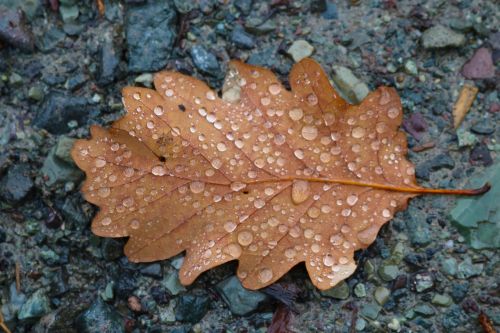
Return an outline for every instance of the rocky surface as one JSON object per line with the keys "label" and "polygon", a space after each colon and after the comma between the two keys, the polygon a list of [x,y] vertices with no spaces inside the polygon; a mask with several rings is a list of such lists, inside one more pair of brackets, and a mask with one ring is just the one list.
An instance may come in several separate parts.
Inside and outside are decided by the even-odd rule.
{"label": "rocky surface", "polygon": [[[101,17],[94,1],[58,0],[0,0],[0,312],[13,332],[266,332],[282,303],[290,307],[288,327],[293,332],[479,332],[478,316],[481,311],[487,314],[499,331],[499,244],[498,189],[473,201],[441,196],[424,196],[413,199],[407,209],[382,228],[375,244],[357,254],[358,267],[354,275],[330,290],[319,292],[310,284],[303,264],[295,268],[272,290],[248,291],[235,278],[236,264],[230,263],[207,272],[186,288],[179,284],[178,273],[183,255],[156,263],[133,264],[123,254],[124,239],[102,239],[91,234],[90,222],[97,210],[78,193],[83,177],[67,153],[74,139],[88,137],[91,124],[108,125],[123,114],[120,89],[128,85],[151,86],[154,71],[169,69],[196,76],[220,90],[229,59],[235,58],[272,69],[286,83],[288,73],[295,60],[310,55],[318,61],[346,96],[355,102],[381,84],[396,87],[404,106],[403,130],[408,139],[410,160],[415,164],[418,181],[428,187],[457,187],[478,186],[488,179],[496,187],[500,165],[498,74],[500,39],[497,2],[489,0],[455,1],[331,1],[327,0],[265,1],[254,0],[204,1],[104,0],[105,11]],[[477,85],[480,93],[458,130],[453,128],[452,107],[463,84]],[[20,268],[20,290],[16,286],[16,263]]]}

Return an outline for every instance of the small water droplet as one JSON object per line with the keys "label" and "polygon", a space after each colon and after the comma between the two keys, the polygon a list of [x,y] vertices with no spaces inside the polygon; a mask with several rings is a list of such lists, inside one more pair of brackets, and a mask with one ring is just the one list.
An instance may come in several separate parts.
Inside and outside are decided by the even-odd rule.
{"label": "small water droplet", "polygon": [[311,245],[311,251],[314,253],[319,253],[321,249],[321,247],[316,243],[315,243]]}
{"label": "small water droplet", "polygon": [[269,91],[272,95],[276,95],[280,93],[281,91],[281,87],[278,83],[274,83],[270,85],[269,85],[268,89]]}
{"label": "small water droplet", "polygon": [[376,125],[376,131],[380,134],[387,132],[388,128],[389,127],[385,124],[387,123],[382,122],[378,122]]}
{"label": "small water droplet", "polygon": [[387,209],[384,209],[382,212],[382,216],[387,218],[391,216],[391,212]]}
{"label": "small water droplet", "polygon": [[215,159],[211,161],[211,164],[213,168],[217,169],[217,170],[221,168],[222,164],[222,161],[218,159]]}
{"label": "small water droplet", "polygon": [[413,167],[408,167],[406,170],[406,174],[410,176],[414,175],[415,173],[415,168]]}
{"label": "small water droplet", "polygon": [[134,220],[131,220],[129,225],[131,226],[129,227],[133,229],[136,230],[140,227],[140,223],[137,219],[133,219]]}
{"label": "small water droplet", "polygon": [[300,120],[303,116],[303,110],[299,108],[294,108],[289,111],[289,116],[292,120],[296,121]]}
{"label": "small water droplet", "polygon": [[316,207],[310,207],[307,212],[307,215],[311,218],[317,218],[320,214],[320,210]]}
{"label": "small water droplet", "polygon": [[359,139],[360,138],[364,137],[365,133],[365,129],[361,127],[355,127],[352,131],[351,133],[352,137]]}
{"label": "small water droplet", "polygon": [[133,93],[133,98],[136,100],[140,100],[141,96],[139,93]]}
{"label": "small water droplet", "polygon": [[254,207],[258,209],[259,209],[265,206],[265,201],[261,199],[256,199],[254,202]]}
{"label": "small water droplet", "polygon": [[330,239],[331,244],[337,246],[341,245],[344,241],[343,237],[339,234],[335,234],[331,236]]}
{"label": "small water droplet", "polygon": [[351,195],[349,195],[346,200],[347,204],[351,206],[354,206],[358,200],[358,196],[353,194]]}
{"label": "small water droplet", "polygon": [[95,165],[97,168],[101,168],[105,166],[107,162],[106,161],[104,158],[100,157],[99,157],[95,159]]}
{"label": "small water droplet", "polygon": [[158,166],[154,166],[151,171],[153,175],[160,176],[162,176],[166,174],[166,169],[161,165],[156,165]]}
{"label": "small water droplet", "polygon": [[216,96],[214,92],[210,90],[206,93],[206,98],[209,100],[215,100],[216,98]]}
{"label": "small water droplet", "polygon": [[241,246],[235,243],[230,243],[225,247],[224,252],[228,254],[234,258],[239,258],[241,255],[242,251]]}
{"label": "small water droplet", "polygon": [[331,159],[331,155],[329,153],[325,152],[324,152],[320,154],[320,158],[321,162],[326,163],[328,163]]}
{"label": "small water droplet", "polygon": [[391,119],[393,119],[397,118],[400,112],[399,112],[398,108],[394,107],[390,108],[387,112],[387,116]]}
{"label": "small water droplet", "polygon": [[307,200],[311,194],[311,192],[310,185],[308,181],[300,180],[293,182],[292,189],[292,199],[293,203],[297,205]]}
{"label": "small water droplet", "polygon": [[135,174],[135,170],[133,168],[130,167],[126,168],[123,172],[124,176],[129,178],[133,176]]}
{"label": "small water droplet", "polygon": [[170,97],[172,97],[174,95],[174,91],[172,89],[169,89],[165,90],[165,96]]}
{"label": "small water droplet", "polygon": [[219,143],[217,143],[217,150],[221,152],[223,152],[227,150],[227,147],[225,143],[221,142]]}
{"label": "small water droplet", "polygon": [[259,273],[259,278],[260,282],[265,283],[266,283],[272,280],[273,276],[273,273],[271,269],[267,268],[263,268]]}
{"label": "small water droplet", "polygon": [[299,159],[302,160],[304,157],[304,152],[302,150],[298,149],[294,151],[294,156]]}
{"label": "small water droplet", "polygon": [[261,99],[261,103],[263,106],[267,106],[271,103],[271,99],[268,97],[262,97]]}
{"label": "small water droplet", "polygon": [[109,196],[111,192],[109,187],[102,187],[98,189],[98,194],[100,197],[105,198]]}
{"label": "small water droplet", "polygon": [[385,89],[383,89],[381,93],[380,99],[379,100],[379,104],[381,105],[385,105],[390,102],[390,96],[389,92]]}
{"label": "small water droplet", "polygon": [[229,221],[224,224],[224,230],[229,233],[234,231],[235,230],[237,226],[234,222],[230,221]]}
{"label": "small water droplet", "polygon": [[112,221],[110,217],[106,217],[101,220],[101,224],[105,226],[110,225]]}
{"label": "small water droplet", "polygon": [[309,105],[313,106],[317,104],[318,104],[318,96],[317,98],[316,94],[312,93],[308,95],[307,98],[306,98]]}
{"label": "small water droplet", "polygon": [[304,230],[304,237],[307,239],[312,239],[314,236],[314,231],[311,229],[308,229]]}
{"label": "small water droplet", "polygon": [[309,141],[315,140],[318,135],[318,130],[315,126],[307,125],[302,128],[302,132],[301,133],[303,138]]}
{"label": "small water droplet", "polygon": [[334,259],[332,255],[330,254],[326,254],[323,258],[323,262],[325,266],[330,267],[334,264]]}
{"label": "small water droplet", "polygon": [[155,115],[159,116],[163,115],[164,111],[164,110],[161,106],[157,106],[155,107],[154,107],[153,111]]}
{"label": "small water droplet", "polygon": [[278,145],[281,145],[285,143],[286,139],[284,135],[280,134],[276,134],[274,137],[274,143]]}
{"label": "small water droplet", "polygon": [[378,228],[377,226],[372,226],[368,228],[359,232],[357,235],[358,240],[364,244],[371,244],[375,239],[377,234]]}
{"label": "small water droplet", "polygon": [[243,246],[247,246],[252,243],[253,239],[253,235],[250,231],[246,230],[239,232],[237,237],[238,241],[238,243],[242,245]]}
{"label": "small water droplet", "polygon": [[348,263],[349,261],[350,260],[346,257],[340,257],[338,261],[339,261],[339,264],[344,265]]}
{"label": "small water droplet", "polygon": [[296,250],[292,248],[289,248],[284,251],[284,254],[287,258],[292,259],[296,256],[297,252]]}

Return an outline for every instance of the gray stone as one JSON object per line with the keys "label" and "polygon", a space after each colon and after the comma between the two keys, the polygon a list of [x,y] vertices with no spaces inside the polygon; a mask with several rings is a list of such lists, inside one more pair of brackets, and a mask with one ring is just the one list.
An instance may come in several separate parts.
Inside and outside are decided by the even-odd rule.
{"label": "gray stone", "polygon": [[33,19],[40,11],[41,5],[41,0],[0,0],[0,5],[10,9],[16,9],[18,8],[22,10],[29,20]]}
{"label": "gray stone", "polygon": [[374,298],[378,304],[383,305],[386,303],[389,298],[390,294],[390,290],[384,287],[380,286],[376,288],[374,292]]}
{"label": "gray stone", "polygon": [[435,313],[435,312],[434,308],[424,303],[420,303],[422,304],[417,304],[413,309],[414,312],[422,316],[427,317],[433,316]]}
{"label": "gray stone", "polygon": [[248,34],[244,29],[242,26],[238,25],[233,29],[231,36],[231,40],[234,44],[240,48],[245,49],[251,49],[255,47],[255,42],[252,35]]}
{"label": "gray stone", "polygon": [[246,315],[256,310],[261,302],[262,302],[266,299],[266,295],[260,292],[248,290],[242,286],[240,281],[235,275],[217,284],[217,288],[223,299],[229,307],[232,313],[238,315]]}
{"label": "gray stone", "polygon": [[423,292],[430,289],[434,286],[434,282],[433,278],[431,274],[427,272],[422,272],[424,273],[419,273],[415,275],[414,282],[416,291],[419,292]]}
{"label": "gray stone", "polygon": [[70,141],[74,139],[66,138],[63,135],[60,139],[57,145],[51,149],[40,171],[43,176],[46,177],[46,185],[51,186],[58,184],[63,184],[67,182],[77,182],[84,177],[81,170],[76,167],[73,162],[67,162],[72,160],[69,155],[69,150],[71,146]]}
{"label": "gray stone", "polygon": [[421,39],[423,47],[427,49],[434,49],[450,47],[459,47],[465,45],[465,36],[450,29],[441,25],[436,25],[426,30],[422,35]]}
{"label": "gray stone", "polygon": [[351,70],[345,67],[341,66],[333,66],[333,80],[336,86],[340,91],[341,94],[352,103],[356,104],[361,102],[368,94],[370,92],[368,86],[353,74]]}
{"label": "gray stone", "polygon": [[196,323],[200,321],[204,316],[208,310],[209,305],[210,301],[208,295],[200,293],[201,294],[187,294],[180,297],[176,305],[175,310],[175,314],[176,320],[184,322]]}
{"label": "gray stone", "polygon": [[163,274],[162,267],[159,263],[154,263],[147,265],[140,270],[141,274],[154,278],[158,279],[162,278]]}
{"label": "gray stone", "polygon": [[214,54],[205,49],[204,46],[196,45],[191,48],[190,54],[194,64],[200,71],[206,74],[216,77],[221,75],[221,71],[220,66],[217,59]]}
{"label": "gray stone", "polygon": [[28,91],[28,97],[33,100],[38,101],[39,101],[43,100],[44,94],[42,89],[38,86],[32,86]]}
{"label": "gray stone", "polygon": [[59,12],[63,21],[66,23],[69,22],[73,22],[78,18],[79,14],[79,9],[77,5],[62,5],[60,6],[59,7]]}
{"label": "gray stone", "polygon": [[25,294],[17,291],[16,283],[12,282],[9,287],[9,302],[5,303],[0,309],[4,316],[4,321],[9,322],[15,319],[19,311],[24,304],[26,302],[27,298]]}
{"label": "gray stone", "polygon": [[298,40],[294,41],[290,47],[287,52],[293,59],[296,63],[303,59],[309,57],[313,54],[315,48],[311,45],[305,40],[300,39],[302,40]]}
{"label": "gray stone", "polygon": [[377,270],[379,275],[382,279],[383,280],[388,282],[393,280],[398,276],[399,272],[398,266],[389,264],[383,263],[381,267]]}
{"label": "gray stone", "polygon": [[271,19],[263,21],[261,18],[257,18],[253,17],[254,18],[248,18],[245,23],[245,27],[247,31],[255,35],[264,35],[271,32],[275,31],[277,29],[277,25],[275,21]]}
{"label": "gray stone", "polygon": [[166,275],[162,281],[161,284],[173,295],[177,295],[182,292],[186,290],[186,288],[180,283],[179,279],[178,272],[174,270],[170,270]]}
{"label": "gray stone", "polygon": [[446,307],[452,304],[452,300],[450,296],[446,294],[435,294],[432,298],[431,303],[435,305]]}
{"label": "gray stone", "polygon": [[0,40],[24,51],[33,52],[35,48],[34,37],[31,31],[26,24],[25,16],[22,11],[18,11],[15,7],[10,9],[0,6]]}
{"label": "gray stone", "polygon": [[100,333],[104,331],[107,333],[125,333],[125,320],[116,310],[107,304],[99,297],[91,305],[91,306],[76,319],[75,326],[79,333]]}
{"label": "gray stone", "polygon": [[366,297],[366,289],[364,284],[363,283],[359,283],[355,285],[354,290],[354,294],[358,297],[363,298],[361,297]]}
{"label": "gray stone", "polygon": [[39,289],[32,294],[23,305],[20,310],[18,314],[18,319],[23,320],[34,319],[39,318],[51,311],[50,305],[50,301],[43,290]]}
{"label": "gray stone", "polygon": [[484,267],[483,263],[473,264],[471,259],[470,257],[466,257],[458,266],[458,271],[456,275],[458,278],[463,279],[467,279],[471,277],[479,275],[483,271]]}
{"label": "gray stone", "polygon": [[368,304],[363,305],[360,312],[361,316],[362,316],[371,320],[375,320],[378,316],[381,309],[381,307],[377,304],[372,303],[368,303]]}
{"label": "gray stone", "polygon": [[97,72],[97,81],[99,85],[104,86],[112,83],[121,75],[120,65],[122,49],[119,43],[115,41],[111,32],[107,32],[103,35],[99,53],[99,58]]}
{"label": "gray stone", "polygon": [[148,1],[143,5],[127,6],[126,23],[125,29],[128,54],[128,67],[129,71],[138,73],[145,72],[152,72],[160,70],[166,65],[173,47],[176,37],[175,27],[176,23],[176,14],[175,10],[169,1]]}
{"label": "gray stone", "polygon": [[405,72],[411,75],[416,76],[418,75],[418,69],[416,63],[412,60],[407,60],[404,65]]}
{"label": "gray stone", "polygon": [[34,184],[30,176],[30,170],[28,166],[24,164],[17,164],[11,166],[8,170],[6,175],[0,180],[0,197],[12,204],[16,204],[21,202],[31,191],[34,186]]}
{"label": "gray stone", "polygon": [[54,151],[55,157],[56,157],[62,161],[68,163],[73,164],[74,162],[71,156],[71,150],[76,140],[72,138],[70,138],[66,136],[60,136],[58,141],[55,147],[55,153]]}
{"label": "gray stone", "polygon": [[458,331],[454,328],[461,326],[466,322],[467,322],[468,318],[467,314],[462,310],[460,306],[453,304],[450,308],[442,317],[442,324],[446,331],[447,332],[453,332]]}
{"label": "gray stone", "polygon": [[345,281],[342,281],[339,283],[334,287],[320,292],[324,296],[342,300],[348,298],[350,293],[349,287]]}
{"label": "gray stone", "polygon": [[455,276],[457,272],[458,268],[458,266],[457,262],[455,258],[446,258],[446,259],[442,261],[442,272],[447,275],[451,276]]}
{"label": "gray stone", "polygon": [[86,98],[73,96],[66,93],[58,92],[51,92],[46,98],[44,103],[39,110],[33,121],[33,125],[36,127],[45,129],[53,134],[62,134],[67,132],[71,129],[67,124],[74,119],[79,124],[85,124],[88,118],[98,113],[98,109],[89,105],[89,104]]}

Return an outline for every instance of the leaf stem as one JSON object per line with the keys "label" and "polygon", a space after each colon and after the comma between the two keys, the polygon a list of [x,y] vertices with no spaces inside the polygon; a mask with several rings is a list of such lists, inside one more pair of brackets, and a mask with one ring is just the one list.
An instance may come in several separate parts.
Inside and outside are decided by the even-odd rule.
{"label": "leaf stem", "polygon": [[412,187],[399,186],[376,183],[360,182],[353,180],[309,177],[288,177],[286,178],[257,180],[248,182],[246,184],[252,184],[268,182],[287,181],[303,180],[311,182],[319,182],[337,184],[358,186],[391,191],[408,193],[419,194],[432,194],[455,195],[473,196],[482,194],[487,192],[492,187],[488,182],[481,187],[476,189],[436,189],[420,187],[416,186]]}

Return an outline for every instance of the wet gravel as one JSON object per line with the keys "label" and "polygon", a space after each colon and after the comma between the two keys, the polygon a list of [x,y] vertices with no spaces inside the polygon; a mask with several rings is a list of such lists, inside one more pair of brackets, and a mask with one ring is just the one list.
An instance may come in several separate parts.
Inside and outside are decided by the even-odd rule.
{"label": "wet gravel", "polygon": [[[266,332],[271,324],[287,323],[291,332],[480,332],[478,314],[484,311],[499,330],[500,314],[498,238],[486,237],[471,223],[455,223],[449,212],[456,206],[456,197],[419,197],[382,229],[373,246],[357,254],[358,268],[354,275],[331,290],[320,292],[312,286],[302,265],[293,269],[277,286],[256,292],[245,291],[234,277],[235,265],[230,263],[204,274],[189,287],[179,285],[178,274],[182,256],[153,264],[132,264],[123,256],[123,239],[102,239],[91,234],[90,222],[97,209],[83,200],[78,190],[83,176],[70,159],[69,150],[74,139],[87,137],[90,124],[107,125],[122,115],[121,89],[128,85],[151,86],[153,72],[166,68],[195,76],[220,89],[229,59],[235,58],[272,69],[286,83],[288,73],[295,60],[310,54],[321,64],[345,96],[357,102],[378,85],[396,86],[404,106],[404,126],[412,160],[421,185],[437,187],[464,187],[472,177],[500,170],[499,120],[500,114],[498,67],[500,57],[499,6],[496,1],[478,0],[384,1],[202,0],[194,1],[104,0],[105,11],[101,17],[95,1],[55,0],[0,0],[0,311],[12,332]],[[458,131],[453,128],[452,107],[464,83],[479,87],[477,98]],[[490,234],[500,234],[499,214],[494,209],[486,218]],[[469,236],[473,230],[481,242],[472,243]],[[20,288],[16,288],[16,264],[19,268]]]}

